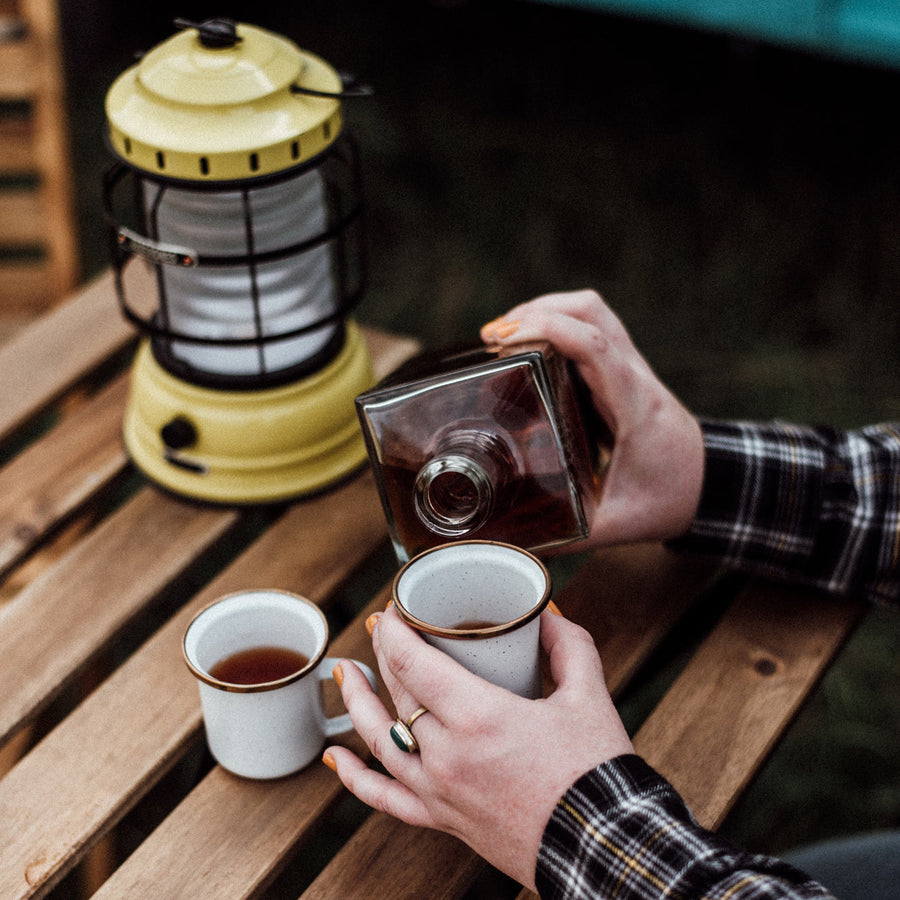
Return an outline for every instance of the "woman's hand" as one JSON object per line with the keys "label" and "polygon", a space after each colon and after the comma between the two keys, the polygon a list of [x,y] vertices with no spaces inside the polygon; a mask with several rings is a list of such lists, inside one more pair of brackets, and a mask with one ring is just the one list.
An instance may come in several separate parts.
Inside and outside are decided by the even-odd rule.
{"label": "woman's hand", "polygon": [[506,315],[482,327],[481,335],[486,344],[507,347],[534,340],[547,340],[574,362],[590,390],[595,407],[613,433],[614,445],[601,500],[596,510],[589,542],[594,545],[644,540],[665,540],[680,536],[687,530],[695,516],[702,487],[704,451],[700,424],[662,384],[635,347],[623,325],[595,291],[583,291],[545,295],[511,309]]}
{"label": "woman's hand", "polygon": [[[397,711],[396,716],[385,708],[360,671],[349,661],[341,662],[343,697],[358,733],[393,778],[372,770],[347,748],[330,747],[323,756],[348,789],[367,804],[413,825],[438,829],[457,836],[495,866],[533,890],[537,856],[544,828],[559,798],[584,772],[614,757],[634,751],[606,689],[600,660],[590,635],[576,624],[545,610],[541,618],[541,639],[556,688],[547,699],[525,700],[468,672],[444,653],[430,646],[390,608],[371,620],[376,658]],[[405,721],[420,705],[429,709],[411,727],[421,749],[409,755],[394,745],[389,731],[397,716]]]}
{"label": "woman's hand", "polygon": [[506,347],[529,341],[546,340],[576,364],[591,393],[595,407],[611,430],[615,441],[603,491],[588,541],[594,545],[620,543],[639,540],[666,540],[683,535],[695,516],[703,482],[703,439],[698,422],[663,384],[637,350],[621,322],[595,291],[577,291],[564,294],[548,294],[516,307],[480,330],[485,343]]}

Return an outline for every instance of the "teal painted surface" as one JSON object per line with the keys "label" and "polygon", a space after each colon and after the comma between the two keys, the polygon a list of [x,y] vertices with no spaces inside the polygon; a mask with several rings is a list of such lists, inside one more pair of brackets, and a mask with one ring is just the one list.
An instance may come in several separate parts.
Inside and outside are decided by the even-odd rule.
{"label": "teal painted surface", "polygon": [[835,29],[843,40],[852,44],[862,43],[870,44],[874,47],[891,48],[896,56],[900,47],[900,0],[844,0],[835,7]]}
{"label": "teal painted surface", "polygon": [[900,67],[900,0],[543,0],[543,2],[585,7],[625,15],[646,17],[685,26],[702,28],[863,62]]}

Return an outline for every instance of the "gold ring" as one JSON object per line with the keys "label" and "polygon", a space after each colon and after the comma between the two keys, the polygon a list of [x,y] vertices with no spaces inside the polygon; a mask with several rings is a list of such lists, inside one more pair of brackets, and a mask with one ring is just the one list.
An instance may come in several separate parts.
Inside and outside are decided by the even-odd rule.
{"label": "gold ring", "polygon": [[390,733],[391,737],[396,745],[404,752],[409,753],[417,752],[419,749],[419,745],[411,730],[412,725],[422,715],[428,711],[426,707],[422,706],[415,710],[405,722],[398,718],[395,723],[391,726]]}
{"label": "gold ring", "polygon": [[414,711],[406,721],[406,725],[410,730],[416,720],[422,715],[428,711],[427,707],[421,706],[416,710]]}

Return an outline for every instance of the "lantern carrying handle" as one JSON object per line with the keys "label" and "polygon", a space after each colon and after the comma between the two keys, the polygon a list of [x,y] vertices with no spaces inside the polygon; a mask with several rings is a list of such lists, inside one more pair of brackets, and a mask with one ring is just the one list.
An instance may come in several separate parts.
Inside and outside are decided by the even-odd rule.
{"label": "lantern carrying handle", "polygon": [[344,89],[338,92],[328,92],[304,87],[298,84],[291,85],[289,90],[292,94],[333,99],[346,99],[372,96],[375,92],[371,86],[359,82],[355,76],[349,73],[340,72],[339,75]]}
{"label": "lantern carrying handle", "polygon": [[[172,22],[176,28],[183,29],[193,28],[197,30],[200,41],[208,50],[229,49],[244,39],[237,33],[237,25],[235,20],[227,18],[215,18],[200,22],[195,22],[179,17]],[[375,92],[370,86],[359,83],[356,77],[351,74],[341,72],[339,76],[342,84],[342,90],[337,92],[322,91],[295,84],[290,86],[290,93],[315,97],[333,99],[343,99],[370,96]]]}

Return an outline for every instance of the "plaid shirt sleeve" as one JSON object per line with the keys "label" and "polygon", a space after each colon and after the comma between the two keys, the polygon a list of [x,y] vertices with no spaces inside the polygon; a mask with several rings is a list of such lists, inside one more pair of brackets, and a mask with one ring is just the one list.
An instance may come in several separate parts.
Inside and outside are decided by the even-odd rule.
{"label": "plaid shirt sleeve", "polygon": [[700,507],[688,534],[670,543],[674,550],[707,556],[739,570],[817,587],[838,594],[850,594],[900,606],[900,423],[888,423],[851,431],[776,423],[761,424],[702,421],[707,461]]}
{"label": "plaid shirt sleeve", "polygon": [[[744,571],[900,606],[900,423],[876,425],[852,432],[775,423],[761,424],[702,421],[707,459],[700,508],[688,534],[671,543],[672,549],[704,556]],[[674,789],[638,756],[626,756],[609,761],[582,776],[559,801],[545,829],[537,863],[536,884],[543,900],[595,900],[609,897],[618,900],[808,900],[832,897],[825,889],[782,861],[741,851],[722,838],[700,827]]]}
{"label": "plaid shirt sleeve", "polygon": [[822,900],[833,896],[803,873],[776,859],[743,852],[722,838],[698,826],[674,789],[638,756],[623,756],[610,761],[583,775],[559,801],[546,827],[537,863],[536,882],[542,900],[597,900],[601,898],[632,900]]}

